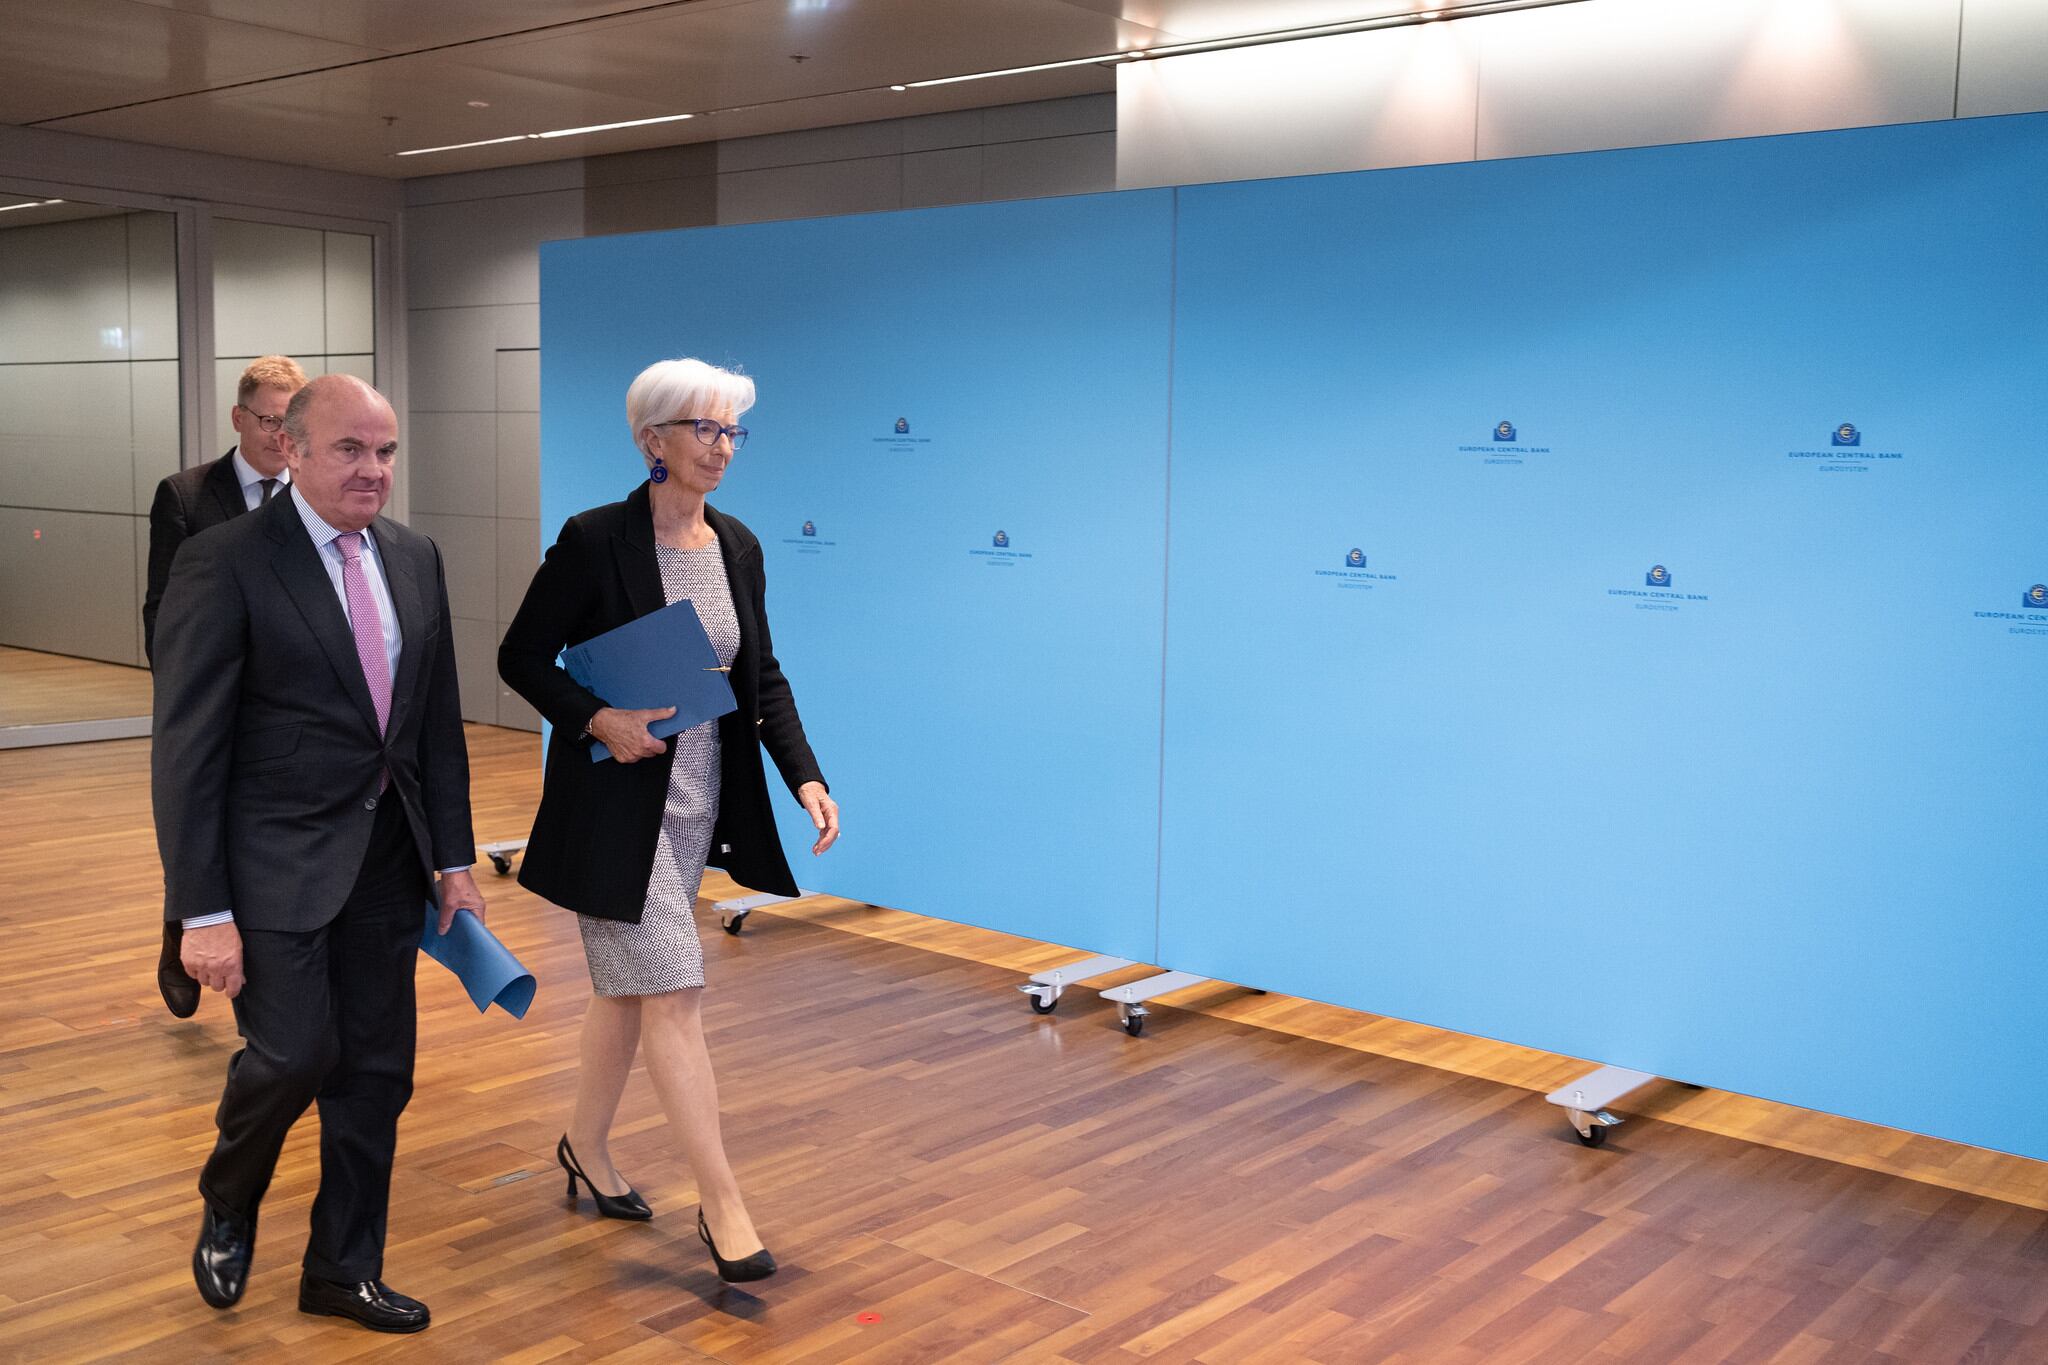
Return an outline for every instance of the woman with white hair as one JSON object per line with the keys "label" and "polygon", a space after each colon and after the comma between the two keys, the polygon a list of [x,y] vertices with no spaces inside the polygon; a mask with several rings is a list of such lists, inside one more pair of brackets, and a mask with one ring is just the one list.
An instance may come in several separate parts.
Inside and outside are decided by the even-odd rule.
{"label": "woman with white hair", "polygon": [[[812,853],[821,854],[839,837],[838,811],[807,742],[789,686],[774,657],[765,611],[762,548],[747,527],[707,504],[748,433],[736,422],[755,401],[754,380],[691,358],[651,364],[628,388],[626,415],[649,476],[626,499],[572,516],[543,561],[499,649],[499,674],[552,724],[542,798],[518,877],[523,886],[576,913],[594,989],[584,1020],[577,1101],[557,1150],[573,1200],[581,1180],[603,1216],[640,1220],[653,1212],[613,1167],[607,1139],[637,1048],[644,1042],[648,1073],[699,1184],[698,1229],[723,1280],[763,1279],[777,1268],[753,1226],[723,1148],[715,1084],[701,1023],[702,953],[692,911],[707,860],[750,888],[792,896],[798,891],[780,847],[756,743],[764,747],[818,831]],[[738,709],[662,742],[647,727],[674,711],[617,709],[579,684],[555,661],[562,650],[684,598],[690,599],[731,681]],[[592,763],[587,748],[603,742],[617,762]]]}

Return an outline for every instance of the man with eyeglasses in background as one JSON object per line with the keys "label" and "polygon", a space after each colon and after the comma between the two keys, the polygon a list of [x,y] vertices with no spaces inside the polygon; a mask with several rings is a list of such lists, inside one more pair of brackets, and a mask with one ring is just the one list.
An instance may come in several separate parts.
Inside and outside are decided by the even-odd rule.
{"label": "man with eyeglasses in background", "polygon": [[[239,443],[219,459],[167,476],[158,485],[150,515],[150,541],[146,594],[142,612],[146,655],[154,666],[154,633],[157,615],[178,549],[192,536],[252,510],[290,485],[290,474],[280,436],[289,399],[308,381],[301,367],[289,356],[273,355],[258,358],[243,370],[229,417]],[[171,1013],[178,1018],[192,1017],[199,1003],[200,987],[180,963],[180,924],[166,921],[157,972],[158,986]]]}

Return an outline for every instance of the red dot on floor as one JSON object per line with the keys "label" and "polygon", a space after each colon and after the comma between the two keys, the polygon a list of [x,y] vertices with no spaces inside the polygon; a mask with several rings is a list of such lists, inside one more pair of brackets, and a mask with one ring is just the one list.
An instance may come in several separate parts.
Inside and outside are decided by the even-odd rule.
{"label": "red dot on floor", "polygon": [[881,1314],[871,1311],[860,1313],[857,1317],[857,1321],[862,1324],[867,1325],[878,1323],[882,1320]]}

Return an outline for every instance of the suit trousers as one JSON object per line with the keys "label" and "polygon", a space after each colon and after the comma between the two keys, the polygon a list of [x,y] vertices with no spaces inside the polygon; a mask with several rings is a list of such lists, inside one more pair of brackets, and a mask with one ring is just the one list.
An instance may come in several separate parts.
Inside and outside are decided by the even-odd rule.
{"label": "suit trousers", "polygon": [[308,1273],[346,1283],[380,1278],[397,1122],[411,1095],[416,1032],[415,972],[428,884],[397,794],[387,792],[378,809],[368,849],[349,897],[333,921],[309,932],[242,930],[245,984],[232,1006],[245,1046],[232,1057],[216,1120],[220,1135],[200,1177],[200,1192],[214,1210],[254,1221],[290,1127],[316,1101],[321,1127],[321,1174],[304,1261]]}

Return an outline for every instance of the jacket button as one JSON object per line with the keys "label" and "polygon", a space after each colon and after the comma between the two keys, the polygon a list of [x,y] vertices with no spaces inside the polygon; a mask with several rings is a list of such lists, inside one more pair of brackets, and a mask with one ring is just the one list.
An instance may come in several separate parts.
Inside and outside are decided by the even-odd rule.
{"label": "jacket button", "polygon": [[376,797],[366,799],[364,803],[364,810],[373,812],[377,809],[378,801]]}

